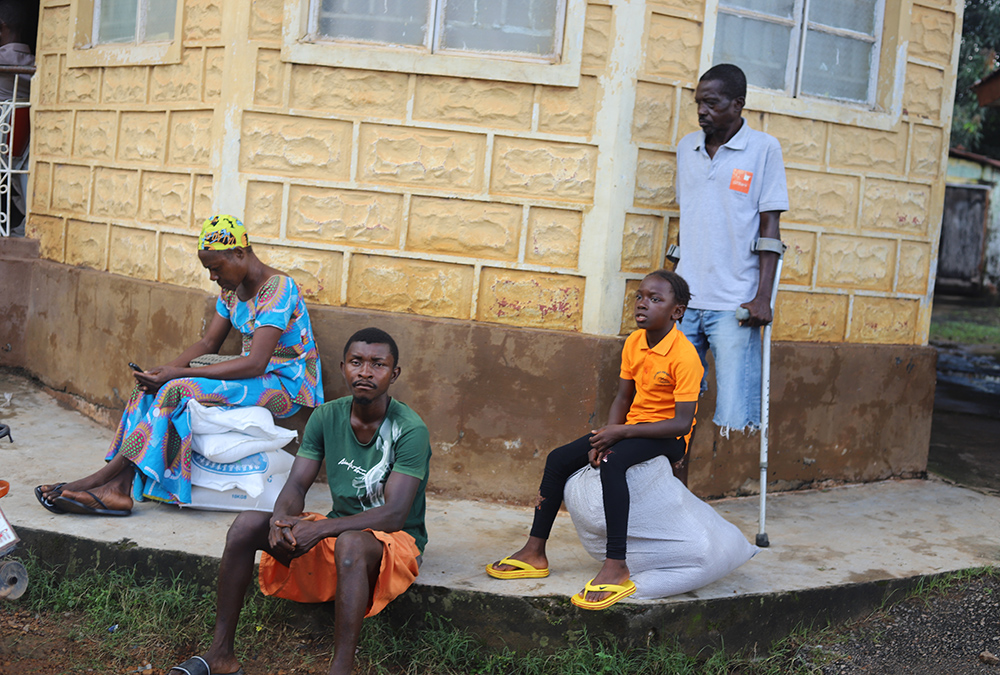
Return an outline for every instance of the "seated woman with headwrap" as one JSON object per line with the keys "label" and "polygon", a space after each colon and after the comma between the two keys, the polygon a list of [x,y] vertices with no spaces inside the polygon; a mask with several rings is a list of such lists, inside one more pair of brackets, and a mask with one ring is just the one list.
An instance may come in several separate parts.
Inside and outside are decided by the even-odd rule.
{"label": "seated woman with headwrap", "polygon": [[[102,470],[72,482],[37,486],[34,493],[42,505],[52,512],[97,515],[129,515],[134,500],[152,499],[172,503],[191,502],[191,433],[186,412],[187,401],[194,399],[206,405],[262,406],[278,418],[291,416],[302,407],[315,407],[323,402],[320,362],[307,309],[294,280],[260,261],[252,250],[243,224],[233,216],[219,215],[205,221],[199,240],[198,259],[221,289],[213,318],[203,338],[166,364],[133,374],[137,382],[126,408]],[[217,353],[232,326],[242,333],[242,351],[238,358],[197,368],[188,365],[198,356]]]}

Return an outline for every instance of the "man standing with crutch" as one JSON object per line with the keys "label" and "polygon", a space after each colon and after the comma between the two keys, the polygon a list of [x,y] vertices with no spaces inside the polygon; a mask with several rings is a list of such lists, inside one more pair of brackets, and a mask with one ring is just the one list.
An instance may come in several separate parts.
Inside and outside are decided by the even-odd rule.
{"label": "man standing with crutch", "polygon": [[746,79],[742,69],[730,64],[719,64],[702,74],[695,95],[700,131],[688,134],[677,145],[676,199],[680,207],[680,241],[682,253],[677,270],[689,283],[693,296],[680,327],[698,350],[704,364],[709,348],[714,356],[717,389],[714,421],[725,438],[734,430],[748,433],[761,427],[761,327],[772,322],[772,292],[782,246],[779,229],[780,212],[788,210],[787,188],[780,144],[770,135],[751,129],[741,115],[745,103]]}

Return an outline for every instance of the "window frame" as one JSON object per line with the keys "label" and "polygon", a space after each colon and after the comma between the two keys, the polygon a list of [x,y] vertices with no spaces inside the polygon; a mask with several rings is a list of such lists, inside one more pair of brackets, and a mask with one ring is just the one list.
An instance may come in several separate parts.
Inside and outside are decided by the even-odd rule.
{"label": "window frame", "polygon": [[555,0],[557,16],[556,18],[554,51],[550,54],[542,55],[534,55],[523,53],[515,54],[482,50],[465,50],[440,46],[445,30],[445,7],[447,3],[460,0],[424,0],[434,15],[427,38],[422,45],[402,45],[364,40],[332,39],[319,35],[319,18],[322,0],[309,0],[308,31],[306,37],[309,41],[324,44],[333,44],[346,43],[354,45],[359,44],[375,48],[392,47],[414,51],[426,55],[453,55],[530,62],[530,63],[557,64],[561,57],[564,38],[567,9],[567,0]]}
{"label": "window frame", "polygon": [[[808,17],[811,4],[823,0],[794,0],[791,18],[778,17],[758,11],[736,7],[723,7],[720,1],[718,13],[792,28],[789,40],[790,46],[786,60],[784,89],[779,91],[792,98],[813,98],[825,101],[834,101],[872,107],[875,99],[883,32],[885,0],[875,0],[875,19],[872,36],[848,29],[834,27],[810,21]],[[802,85],[806,55],[806,45],[810,31],[867,43],[875,47],[866,89],[866,99],[862,101],[831,96],[822,96],[802,92]]]}
{"label": "window frame", "polygon": [[[281,57],[284,61],[295,63],[409,73],[439,75],[563,86],[579,86],[587,0],[560,0],[559,6],[564,9],[562,34],[559,57],[556,61],[526,56],[447,49],[441,52],[432,52],[430,47],[413,48],[361,41],[340,41],[316,40],[315,33],[310,33],[313,5],[319,0],[284,0]],[[443,13],[439,12],[434,21],[440,21]]]}
{"label": "window frame", "polygon": [[[838,123],[854,124],[882,130],[892,130],[901,119],[907,57],[905,47],[909,41],[910,22],[913,0],[881,0],[882,11],[879,51],[869,86],[873,92],[868,103],[803,94],[797,97],[781,91],[748,85],[748,108],[755,111],[768,112]],[[720,0],[707,0],[699,74],[709,69],[713,64]]]}
{"label": "window frame", "polygon": [[[101,14],[102,5],[109,0],[93,0],[93,16],[92,25],[91,44],[100,45],[136,46],[146,44],[152,44],[156,42],[168,42],[164,40],[158,41],[148,41],[144,39],[147,28],[147,20],[150,3],[158,0],[137,0],[137,11],[135,21],[135,38],[132,42],[124,41],[100,42],[99,37],[100,24],[95,18]],[[176,20],[176,3],[184,0],[175,0],[175,22]],[[174,33],[176,36],[176,24]]]}
{"label": "window frame", "polygon": [[123,42],[101,43],[96,42],[98,23],[95,19],[95,12],[101,0],[78,0],[72,5],[71,16],[71,23],[73,43],[67,58],[67,66],[71,68],[82,67],[153,65],[176,64],[181,62],[184,0],[176,0],[175,11],[174,38],[169,41],[145,42]]}

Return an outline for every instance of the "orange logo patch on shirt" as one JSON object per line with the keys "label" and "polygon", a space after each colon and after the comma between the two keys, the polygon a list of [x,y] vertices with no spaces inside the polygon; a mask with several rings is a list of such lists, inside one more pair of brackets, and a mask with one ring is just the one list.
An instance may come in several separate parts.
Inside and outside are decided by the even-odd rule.
{"label": "orange logo patch on shirt", "polygon": [[745,170],[735,169],[733,172],[730,185],[730,189],[746,194],[749,192],[751,182],[753,173]]}

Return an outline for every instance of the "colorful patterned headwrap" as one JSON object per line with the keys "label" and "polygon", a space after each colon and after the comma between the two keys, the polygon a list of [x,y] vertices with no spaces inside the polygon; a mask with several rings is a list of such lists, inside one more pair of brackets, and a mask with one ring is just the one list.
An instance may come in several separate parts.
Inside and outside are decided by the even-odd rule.
{"label": "colorful patterned headwrap", "polygon": [[220,251],[249,246],[248,236],[243,224],[238,218],[228,215],[216,215],[203,223],[198,245],[199,250],[211,250]]}

